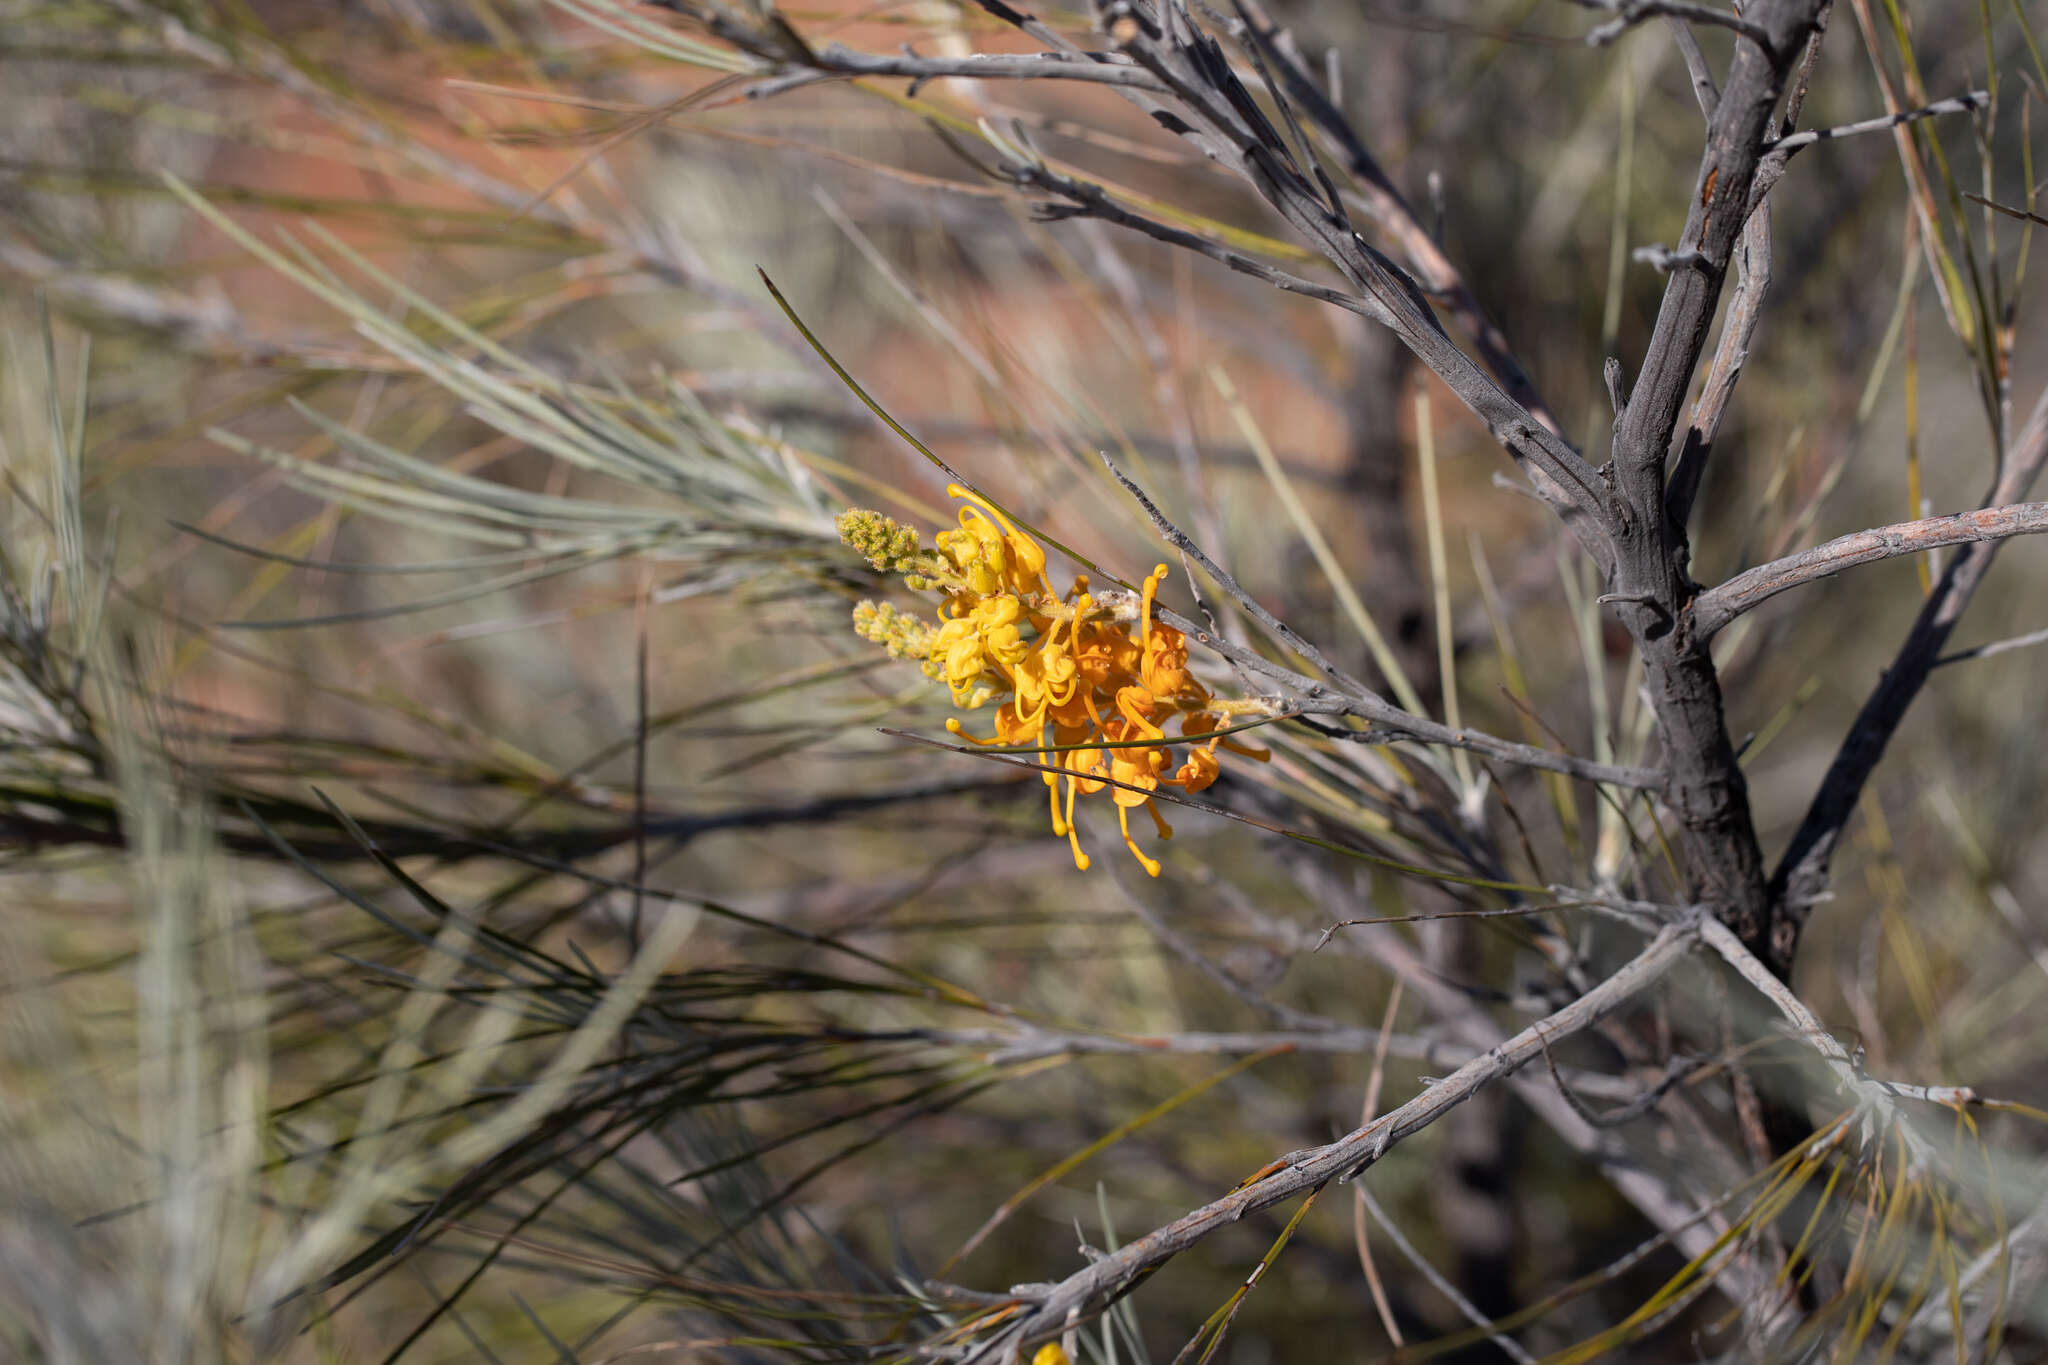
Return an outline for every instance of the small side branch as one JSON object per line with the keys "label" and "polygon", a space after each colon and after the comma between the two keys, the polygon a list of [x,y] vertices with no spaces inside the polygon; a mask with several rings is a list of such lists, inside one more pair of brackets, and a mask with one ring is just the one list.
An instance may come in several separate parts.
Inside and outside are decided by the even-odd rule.
{"label": "small side branch", "polygon": [[1546,1049],[1544,1059],[1557,1090],[1580,1118],[1596,1129],[1617,1128],[1636,1121],[1652,1111],[1675,1086],[1701,1067],[1699,1060],[1688,1057],[1673,1057],[1666,1065],[1664,1073],[1658,1080],[1617,1107],[1605,1113],[1596,1113],[1587,1106],[1564,1076],[1550,1052]]}
{"label": "small side branch", "polygon": [[1975,659],[1987,658],[2010,651],[2048,643],[2048,630],[2037,630],[1944,655],[1936,661],[1936,667],[1942,667]]}
{"label": "small side branch", "polygon": [[1488,1316],[1482,1312],[1411,1243],[1361,1183],[1355,1188],[1358,1201],[1409,1263],[1475,1327],[1486,1334],[1489,1340],[1519,1365],[1535,1365],[1535,1359],[1511,1337],[1492,1329]]}
{"label": "small side branch", "polygon": [[[1105,451],[1099,455],[1106,469],[1138,504],[1164,542],[1196,563],[1226,595],[1239,604],[1279,640],[1323,672],[1340,692],[1353,699],[1367,699],[1375,695],[1369,687],[1340,669],[1318,649],[1260,603],[1163,512],[1145,490],[1121,470]],[[1197,626],[1190,634],[1202,643],[1213,646],[1216,642],[1209,632]],[[1309,697],[1319,695],[1324,688],[1303,677]],[[1168,622],[1178,629],[1186,629],[1178,620]],[[1228,659],[1237,657],[1228,651],[1223,651]]]}
{"label": "small side branch", "polygon": [[1851,534],[1741,573],[1700,595],[1693,604],[1693,629],[1701,640],[1712,636],[1728,623],[1777,594],[1857,566],[1954,545],[2004,540],[2015,536],[2048,532],[2048,502],[2026,502],[1913,521]]}
{"label": "small side branch", "polygon": [[1197,26],[1182,0],[1143,5],[1124,0],[1095,0],[1096,22],[1123,53],[1158,78],[1173,94],[1164,100],[1133,88],[1118,91],[1192,147],[1243,177],[1265,202],[1342,274],[1355,295],[1383,310],[1382,322],[1480,419],[1494,439],[1516,460],[1573,533],[1603,567],[1611,564],[1612,491],[1592,466],[1535,413],[1514,398],[1487,369],[1449,340],[1417,280],[1366,242],[1328,201],[1315,174],[1234,74],[1219,42]]}
{"label": "small side branch", "polygon": [[1667,16],[1667,22],[1675,42],[1687,67],[1689,77],[1702,112],[1710,121],[1713,117],[1719,100],[1718,85],[1695,36],[1684,21],[1674,16]]}
{"label": "small side branch", "polygon": [[1970,112],[1989,106],[1989,94],[1983,91],[1973,91],[1960,96],[1935,102],[1924,107],[1835,127],[1792,134],[1767,144],[1766,152],[1790,152],[1817,143],[1865,133],[1887,131],[1905,124],[1943,114]]}

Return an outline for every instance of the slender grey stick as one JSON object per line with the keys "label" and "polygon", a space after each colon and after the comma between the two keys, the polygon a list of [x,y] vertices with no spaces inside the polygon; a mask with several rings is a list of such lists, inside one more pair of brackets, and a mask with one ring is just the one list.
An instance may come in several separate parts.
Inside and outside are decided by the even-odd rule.
{"label": "slender grey stick", "polygon": [[1164,948],[1253,1010],[1264,1014],[1283,1027],[1304,1031],[1330,1031],[1340,1027],[1336,1021],[1325,1016],[1303,1012],[1269,998],[1255,990],[1195,946],[1189,938],[1177,930],[1130,885],[1123,870],[1123,860],[1114,860],[1111,874],[1117,888],[1132,911]]}
{"label": "slender grey stick", "polygon": [[1702,112],[1709,120],[1713,117],[1719,97],[1718,87],[1695,35],[1683,20],[1675,16],[1666,16],[1668,25],[1687,68],[1689,77]]}
{"label": "slender grey stick", "polygon": [[[1687,547],[1686,530],[1713,446],[1754,343],[1772,273],[1772,239],[1766,197],[1784,173],[1791,152],[1785,150],[1761,159],[1749,190],[1749,214],[1734,262],[1737,270],[1735,290],[1729,302],[1715,354],[1665,494],[1666,517],[1675,543]],[[1816,17],[1797,76],[1778,127],[1789,132],[1800,118],[1831,10],[1832,0],[1824,0]],[[1680,48],[1697,54],[1698,47],[1688,27],[1673,21],[1684,37]],[[1703,104],[1711,123],[1714,104]],[[1705,72],[1694,70],[1695,82]]]}
{"label": "slender grey stick", "polygon": [[1389,319],[1373,299],[1359,297],[1316,283],[1189,232],[1158,221],[1124,207],[1099,186],[1039,166],[1005,165],[1004,170],[1016,184],[1060,196],[1067,203],[1048,207],[1043,216],[1052,221],[1064,217],[1088,217],[1129,229],[1170,245],[1189,250],[1280,289],[1354,312],[1385,325]]}
{"label": "slender grey stick", "polygon": [[1261,604],[1168,517],[1136,482],[1128,477],[1105,452],[1097,452],[1106,468],[1140,506],[1162,539],[1178,551],[1191,557],[1227,595],[1240,604],[1289,648],[1295,651],[1325,674],[1348,697],[1367,700],[1378,696],[1365,684],[1342,671],[1319,650]]}
{"label": "slender grey stick", "polygon": [[1544,1046],[1589,1028],[1652,986],[1683,960],[1698,937],[1704,917],[1694,911],[1659,932],[1634,958],[1570,1004],[1474,1059],[1367,1126],[1329,1144],[1286,1155],[1266,1174],[1097,1260],[1055,1284],[1017,1287],[1016,1298],[1024,1309],[997,1332],[982,1340],[965,1358],[963,1365],[1010,1359],[1027,1346],[1064,1332],[1070,1313],[1095,1310],[1173,1257],[1247,1216],[1364,1172],[1398,1142],[1428,1127],[1486,1085],[1501,1080],[1540,1056]]}
{"label": "slender grey stick", "polygon": [[1935,666],[1940,667],[1995,655],[2048,642],[2048,630],[2038,630],[1948,654],[1938,659]]}
{"label": "slender grey stick", "polygon": [[1871,132],[1888,131],[1901,125],[1946,113],[1969,112],[1986,107],[1989,102],[1988,92],[1974,91],[1961,96],[1945,99],[1920,108],[1830,128],[1796,133],[1778,139],[1767,146],[1766,152],[1791,151],[1816,143]]}
{"label": "slender grey stick", "polygon": [[1852,533],[1743,572],[1702,593],[1692,604],[1693,630],[1702,638],[1710,637],[1734,619],[1779,593],[1831,576],[1849,568],[1961,544],[1989,542],[2048,531],[2048,502],[2027,502],[1916,520]]}
{"label": "slender grey stick", "polygon": [[[1615,1146],[1607,1134],[1584,1120],[1549,1081],[1525,1070],[1510,1077],[1508,1083],[1525,1105],[1569,1147],[1583,1156],[1688,1259],[1710,1257],[1725,1242],[1730,1226],[1719,1210],[1730,1194],[1701,1195],[1697,1205],[1687,1190],[1651,1172]],[[1475,1007],[1465,993],[1432,972],[1419,954],[1399,935],[1386,934],[1368,949],[1353,947],[1352,952],[1399,977],[1437,1018],[1442,1031],[1455,1042],[1489,1053],[1500,1046],[1506,1035],[1488,1011]],[[1752,1263],[1738,1257],[1722,1257],[1711,1271],[1716,1286],[1748,1315],[1770,1310],[1771,1285]],[[1690,1166],[1691,1190],[1718,1179],[1739,1180],[1732,1162],[1718,1160],[1720,1138],[1701,1124],[1680,1130],[1679,1141],[1697,1141],[1702,1158]],[[1325,903],[1342,904],[1348,894],[1323,863],[1306,864],[1304,871]],[[1654,907],[1613,897],[1611,905],[1667,918],[1679,907]],[[1306,948],[1308,930],[1270,921],[1260,927],[1284,941],[1290,929],[1300,934],[1296,941]],[[1551,888],[1570,900],[1591,898],[1568,888]],[[1688,1112],[1681,1108],[1673,1117],[1682,1122]]]}
{"label": "slender grey stick", "polygon": [[[1611,500],[1607,486],[1584,458],[1445,335],[1418,283],[1353,231],[1341,213],[1333,212],[1299,167],[1285,141],[1229,67],[1215,39],[1197,29],[1178,0],[1135,8],[1128,0],[1096,0],[1097,21],[1126,54],[1157,76],[1172,96],[1161,99],[1141,90],[1122,88],[1119,92],[1207,156],[1236,172],[1310,244],[1319,249],[1344,276],[1358,296],[1386,311],[1382,320],[1486,426],[1490,434],[1518,462],[1588,551],[1604,563],[1610,558],[1604,519]],[[995,0],[982,1],[994,10],[1006,9]]]}
{"label": "slender grey stick", "polygon": [[1258,0],[1239,0],[1246,25],[1254,35],[1263,37],[1280,57],[1277,70],[1287,95],[1319,134],[1336,148],[1338,158],[1357,182],[1364,211],[1391,238],[1431,296],[1448,310],[1508,394],[1551,431],[1562,430],[1499,326],[1486,311],[1437,240],[1437,235],[1419,218],[1378,163],[1351,121],[1342,114],[1339,96],[1318,86],[1286,30],[1276,26]]}
{"label": "slender grey stick", "polygon": [[1772,278],[1772,248],[1768,203],[1751,211],[1735,260],[1737,275],[1717,347],[1665,494],[1665,511],[1675,535],[1684,533],[1713,447],[1736,386],[1746,366],[1761,318],[1762,304]]}
{"label": "slender grey stick", "polygon": [[1306,702],[1294,704],[1306,714],[1350,715],[1373,722],[1367,731],[1324,731],[1347,742],[1372,744],[1408,741],[1462,749],[1523,767],[1555,772],[1587,781],[1654,792],[1663,791],[1668,779],[1663,770],[1606,764],[1503,739],[1484,732],[1447,726],[1378,701]]}

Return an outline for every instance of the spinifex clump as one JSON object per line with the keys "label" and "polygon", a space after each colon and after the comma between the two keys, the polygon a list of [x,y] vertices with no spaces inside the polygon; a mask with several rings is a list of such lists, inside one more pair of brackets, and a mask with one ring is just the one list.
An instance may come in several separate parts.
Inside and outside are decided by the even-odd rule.
{"label": "spinifex clump", "polygon": [[[922,548],[917,532],[869,510],[852,509],[837,519],[841,537],[878,569],[901,574],[912,589],[942,593],[937,628],[886,605],[864,600],[854,611],[855,630],[896,657],[920,659],[926,675],[947,685],[957,706],[971,711],[1002,697],[991,739],[968,737],[958,719],[949,719],[948,730],[978,743],[1037,750],[1062,774],[1046,773],[1054,832],[1068,837],[1079,869],[1090,866],[1072,823],[1074,798],[1110,788],[1126,843],[1150,875],[1158,876],[1162,866],[1137,848],[1128,826],[1130,808],[1148,809],[1163,840],[1173,834],[1151,797],[1162,784],[1199,792],[1217,780],[1219,747],[1262,760],[1269,756],[1211,733],[1229,716],[1267,712],[1263,703],[1215,699],[1188,671],[1186,640],[1180,631],[1152,620],[1153,599],[1168,570],[1158,565],[1136,595],[1120,591],[1101,601],[1089,594],[1087,578],[1078,575],[1064,597],[1053,592],[1045,575],[1046,552],[992,505],[956,484],[947,493],[964,501],[957,528],[940,533],[934,550]],[[1185,743],[1188,757],[1173,769],[1172,746]],[[1162,727],[1180,715],[1180,735],[1169,737]]]}

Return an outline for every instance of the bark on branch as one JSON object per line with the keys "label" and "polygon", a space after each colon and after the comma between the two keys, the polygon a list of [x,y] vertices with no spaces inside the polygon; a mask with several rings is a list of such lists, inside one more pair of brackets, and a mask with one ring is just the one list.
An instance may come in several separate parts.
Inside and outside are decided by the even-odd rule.
{"label": "bark on branch", "polygon": [[1740,39],[1709,124],[1686,222],[1654,330],[1632,392],[1615,428],[1611,472],[1619,505],[1611,532],[1616,553],[1607,591],[1641,652],[1671,782],[1669,791],[1697,892],[1752,947],[1762,943],[1770,920],[1770,899],[1744,781],[1727,729],[1720,687],[1706,639],[1690,628],[1686,534],[1666,510],[1666,462],[1740,233],[1747,222],[1772,119],[1794,65],[1821,18],[1824,0],[1778,0],[1746,10],[1745,22],[1760,32]]}
{"label": "bark on branch", "polygon": [[1693,604],[1693,631],[1702,639],[1709,638],[1736,618],[1781,592],[1834,575],[1849,568],[1955,545],[1995,541],[2048,531],[2048,502],[2028,502],[1916,520],[1853,533],[1741,573],[1700,595]]}

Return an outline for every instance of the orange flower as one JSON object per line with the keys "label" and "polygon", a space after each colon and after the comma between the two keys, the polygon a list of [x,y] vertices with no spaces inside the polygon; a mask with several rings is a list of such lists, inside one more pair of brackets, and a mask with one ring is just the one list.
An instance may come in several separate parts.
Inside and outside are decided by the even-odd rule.
{"label": "orange flower", "polygon": [[[1111,775],[1119,785],[1113,791],[1113,802],[1118,808],[1120,827],[1126,845],[1151,876],[1159,876],[1160,864],[1139,849],[1129,829],[1129,811],[1141,806],[1150,812],[1162,841],[1171,838],[1173,831],[1158,811],[1151,794],[1160,784],[1160,775],[1170,760],[1169,751],[1162,747],[1131,746],[1109,750]],[[1115,741],[1164,740],[1166,735],[1149,719],[1158,702],[1143,686],[1126,686],[1117,693],[1118,718],[1104,727],[1105,736]]]}
{"label": "orange flower", "polygon": [[[1162,784],[1200,792],[1220,777],[1219,746],[1264,759],[1213,734],[1225,714],[1264,707],[1255,702],[1216,702],[1189,671],[1186,639],[1180,631],[1152,620],[1156,595],[1169,570],[1162,563],[1147,576],[1134,604],[1128,595],[1111,594],[1108,604],[1089,594],[1087,578],[1077,576],[1065,597],[1054,594],[1045,576],[1044,549],[992,503],[955,484],[947,492],[965,501],[956,526],[937,536],[938,553],[922,549],[915,533],[876,513],[853,509],[839,519],[842,537],[879,569],[902,573],[909,587],[944,594],[936,629],[912,626],[889,609],[865,602],[855,615],[861,632],[901,657],[922,652],[927,673],[946,684],[957,707],[969,711],[1002,697],[988,740],[968,735],[958,718],[947,720],[948,730],[979,745],[1031,751],[1042,761],[1053,832],[1068,839],[1077,868],[1088,869],[1073,815],[1076,799],[1110,789],[1125,843],[1149,875],[1159,876],[1162,865],[1139,848],[1128,826],[1132,808],[1150,811],[1161,840],[1173,837],[1153,798]],[[1169,736],[1163,726],[1179,714],[1180,736]],[[1172,750],[1185,744],[1188,756],[1175,768]]]}

